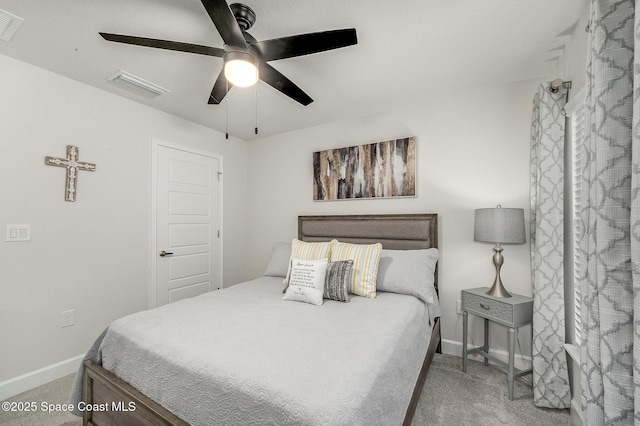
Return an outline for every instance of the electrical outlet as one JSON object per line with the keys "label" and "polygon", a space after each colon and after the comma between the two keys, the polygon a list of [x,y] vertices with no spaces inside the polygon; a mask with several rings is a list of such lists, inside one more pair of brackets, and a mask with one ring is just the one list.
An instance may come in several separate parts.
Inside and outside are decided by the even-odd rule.
{"label": "electrical outlet", "polygon": [[458,315],[462,315],[462,309],[461,300],[457,300],[456,303],[456,312]]}
{"label": "electrical outlet", "polygon": [[67,311],[61,312],[61,326],[62,328],[72,326],[75,324],[75,310],[69,310]]}

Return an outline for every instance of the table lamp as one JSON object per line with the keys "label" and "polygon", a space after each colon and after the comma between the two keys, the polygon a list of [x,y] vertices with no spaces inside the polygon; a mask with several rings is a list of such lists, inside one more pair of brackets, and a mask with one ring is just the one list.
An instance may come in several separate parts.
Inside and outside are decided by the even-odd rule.
{"label": "table lamp", "polygon": [[492,286],[486,294],[496,297],[511,297],[511,295],[505,288],[502,283],[500,276],[500,270],[504,261],[501,244],[522,244],[526,242],[525,236],[524,213],[524,209],[512,208],[503,208],[499,205],[495,208],[485,208],[475,210],[474,236],[474,241],[495,243],[493,261],[496,272],[496,277]]}

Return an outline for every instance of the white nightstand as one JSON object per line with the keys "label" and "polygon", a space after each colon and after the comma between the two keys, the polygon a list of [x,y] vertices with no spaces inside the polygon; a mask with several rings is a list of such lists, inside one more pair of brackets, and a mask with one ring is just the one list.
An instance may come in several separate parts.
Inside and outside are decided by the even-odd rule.
{"label": "white nightstand", "polygon": [[[520,370],[514,367],[515,344],[516,340],[515,334],[517,328],[532,323],[533,309],[533,298],[515,294],[508,298],[499,298],[487,295],[488,287],[461,290],[461,301],[463,313],[463,347],[462,351],[463,367],[463,373],[467,371],[467,355],[476,353],[484,357],[485,367],[489,359],[508,368],[508,399],[513,400],[514,381],[518,377],[532,373],[532,369]],[[489,321],[500,324],[508,328],[509,346],[509,359],[507,363],[489,354]],[[484,318],[484,346],[467,349],[468,313]]]}

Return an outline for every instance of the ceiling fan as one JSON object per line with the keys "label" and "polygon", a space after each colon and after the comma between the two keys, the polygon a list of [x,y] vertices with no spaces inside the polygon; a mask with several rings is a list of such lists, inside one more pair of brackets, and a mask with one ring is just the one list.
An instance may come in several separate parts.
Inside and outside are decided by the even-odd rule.
{"label": "ceiling fan", "polygon": [[[203,5],[224,41],[224,48],[212,47],[180,42],[100,32],[101,37],[109,41],[224,58],[224,66],[214,85],[207,104],[220,104],[233,85],[248,86],[256,83],[258,78],[294,100],[305,106],[313,102],[312,98],[285,76],[266,62],[311,54],[357,44],[356,30],[351,28],[303,34],[262,41],[258,41],[247,32],[255,22],[256,14],[250,7],[239,3],[228,5],[225,0],[202,0]],[[237,73],[248,71],[249,78],[246,82],[238,78]]]}

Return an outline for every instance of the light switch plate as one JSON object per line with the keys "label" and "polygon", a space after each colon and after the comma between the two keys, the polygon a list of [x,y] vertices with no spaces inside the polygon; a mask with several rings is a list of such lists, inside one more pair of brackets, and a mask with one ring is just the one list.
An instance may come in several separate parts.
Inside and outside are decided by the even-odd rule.
{"label": "light switch plate", "polygon": [[10,242],[30,241],[30,225],[6,225],[6,236],[5,241]]}

